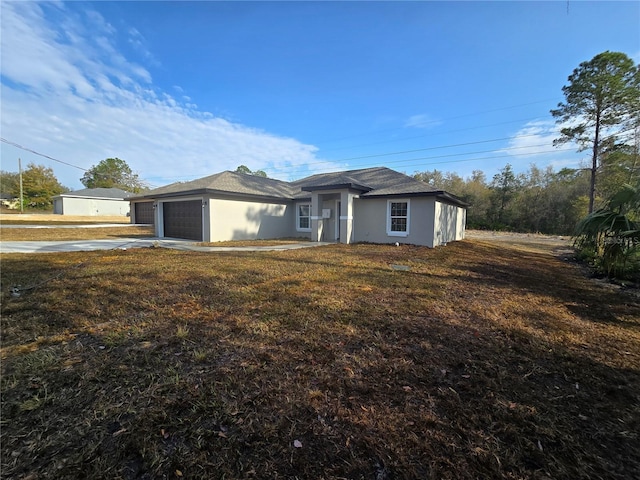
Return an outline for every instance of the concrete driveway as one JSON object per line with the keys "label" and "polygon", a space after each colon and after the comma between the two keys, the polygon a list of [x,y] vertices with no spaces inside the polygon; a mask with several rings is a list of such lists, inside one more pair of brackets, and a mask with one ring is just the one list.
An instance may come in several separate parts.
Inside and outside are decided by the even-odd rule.
{"label": "concrete driveway", "polygon": [[[88,251],[156,247],[169,248],[186,251],[217,252],[252,251],[274,251],[289,250],[327,245],[329,242],[304,242],[293,244],[272,245],[268,246],[222,247],[199,246],[196,241],[150,237],[151,238],[129,238],[64,241],[0,241],[0,253],[44,253],[67,252]],[[42,225],[16,224],[6,225],[5,222],[11,220],[11,216],[4,215],[0,228],[31,228],[36,229],[57,228],[75,228],[132,227],[149,226],[140,224],[112,223],[80,224],[72,224],[66,225],[62,224]],[[51,216],[46,216],[49,220]]]}
{"label": "concrete driveway", "polygon": [[215,252],[260,251],[280,251],[314,247],[328,245],[328,242],[308,242],[268,246],[240,247],[219,247],[199,246],[195,241],[172,239],[165,239],[151,238],[145,239],[124,238],[120,239],[85,240],[67,241],[20,241],[0,242],[0,253],[44,253],[67,252],[104,250],[155,247],[169,248],[186,251]]}
{"label": "concrete driveway", "polygon": [[6,241],[0,242],[0,252],[5,253],[44,253],[63,252],[86,251],[120,249],[150,247],[154,246],[154,239],[134,239],[122,238],[120,239],[84,240],[62,241]]}

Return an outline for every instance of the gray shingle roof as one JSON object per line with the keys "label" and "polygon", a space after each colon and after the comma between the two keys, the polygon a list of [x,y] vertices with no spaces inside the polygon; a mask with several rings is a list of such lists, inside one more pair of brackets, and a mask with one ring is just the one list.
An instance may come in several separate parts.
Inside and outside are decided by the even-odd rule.
{"label": "gray shingle roof", "polygon": [[161,196],[179,193],[183,194],[210,191],[234,194],[262,196],[288,199],[293,198],[295,190],[290,183],[274,179],[228,171],[223,172],[188,182],[178,182],[149,191],[145,196]]}
{"label": "gray shingle roof", "polygon": [[309,198],[311,190],[320,190],[334,188],[349,188],[361,191],[361,197],[393,196],[404,195],[436,195],[450,201],[464,205],[460,199],[404,174],[385,167],[371,168],[313,175],[293,182],[288,182],[235,172],[227,171],[187,182],[179,182],[155,189],[145,194],[142,198],[208,193],[223,193],[278,198],[287,200],[294,199]]}
{"label": "gray shingle roof", "polygon": [[361,196],[372,196],[414,194],[434,194],[440,190],[404,174],[385,167],[363,169],[314,175],[291,183],[305,190],[317,187],[327,187],[331,185],[350,185],[365,192]]}
{"label": "gray shingle roof", "polygon": [[118,188],[94,188],[92,189],[83,189],[71,192],[67,192],[60,195],[66,197],[89,197],[94,198],[117,199],[124,199],[135,196],[131,193]]}

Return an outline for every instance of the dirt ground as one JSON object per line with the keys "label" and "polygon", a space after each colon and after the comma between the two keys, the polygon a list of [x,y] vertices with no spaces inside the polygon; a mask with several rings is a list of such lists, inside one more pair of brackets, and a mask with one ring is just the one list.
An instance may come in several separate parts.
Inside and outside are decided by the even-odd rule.
{"label": "dirt ground", "polygon": [[543,242],[552,245],[562,246],[571,244],[571,237],[567,236],[551,235],[524,233],[476,230],[466,230],[465,234],[466,238],[473,239],[487,240],[509,242],[525,242],[536,243]]}
{"label": "dirt ground", "polygon": [[521,233],[474,230],[467,230],[465,233],[465,239],[484,241],[496,244],[506,244],[519,249],[546,253],[550,253],[556,256],[564,257],[573,255],[574,251],[572,247],[572,238],[567,236]]}

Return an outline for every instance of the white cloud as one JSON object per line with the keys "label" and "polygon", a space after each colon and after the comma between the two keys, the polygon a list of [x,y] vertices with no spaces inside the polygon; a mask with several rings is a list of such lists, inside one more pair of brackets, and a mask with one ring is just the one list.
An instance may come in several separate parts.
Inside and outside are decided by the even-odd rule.
{"label": "white cloud", "polygon": [[537,155],[547,154],[554,151],[553,141],[560,136],[559,129],[552,120],[547,121],[535,121],[526,123],[509,142],[509,150],[518,155],[524,154]]}
{"label": "white cloud", "polygon": [[[66,10],[63,5],[10,2],[2,2],[2,86],[1,126],[3,138],[64,161],[87,168],[108,157],[121,157],[143,178],[156,185],[207,175],[244,164],[253,169],[268,169],[270,176],[285,178],[285,171],[300,170],[301,166],[317,164],[316,147],[229,121],[199,110],[189,97],[182,95],[182,89],[174,87],[179,94],[176,98],[154,86],[150,72],[141,65],[129,61],[115,48],[117,31],[96,12],[87,12],[82,16]],[[8,162],[15,157],[53,167],[59,181],[72,188],[80,188],[79,179],[83,172],[18,150],[2,143],[3,169],[14,170]],[[124,34],[143,43],[138,31],[130,28]],[[319,168],[327,171],[328,165],[324,162]],[[280,176],[272,171],[284,172]]]}
{"label": "white cloud", "polygon": [[404,126],[407,127],[419,128],[426,129],[435,127],[442,124],[442,122],[433,118],[428,114],[417,114],[411,116],[405,121]]}
{"label": "white cloud", "polygon": [[151,52],[148,48],[146,40],[142,34],[135,28],[131,27],[128,31],[129,38],[128,39],[129,44],[148,62],[154,66],[159,66],[160,63]]}
{"label": "white cloud", "polygon": [[89,27],[96,30],[110,34],[115,34],[116,30],[97,12],[93,10],[87,10],[84,12],[87,19],[88,19]]}
{"label": "white cloud", "polygon": [[555,169],[566,167],[578,167],[581,159],[584,155],[576,153],[578,149],[574,143],[568,143],[557,147],[553,145],[554,140],[560,137],[561,126],[556,124],[553,120],[540,120],[526,123],[509,141],[507,147],[499,152],[513,157],[513,165],[529,165],[534,163],[540,167],[551,166]]}

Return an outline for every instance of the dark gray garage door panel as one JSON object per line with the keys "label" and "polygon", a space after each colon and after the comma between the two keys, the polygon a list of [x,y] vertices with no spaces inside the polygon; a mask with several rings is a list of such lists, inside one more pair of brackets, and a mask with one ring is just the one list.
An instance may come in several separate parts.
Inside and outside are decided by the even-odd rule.
{"label": "dark gray garage door panel", "polygon": [[138,202],[134,203],[135,213],[135,224],[154,224],[154,215],[153,202]]}
{"label": "dark gray garage door panel", "polygon": [[202,203],[200,199],[193,201],[164,202],[163,206],[164,236],[166,237],[190,239],[202,241]]}

